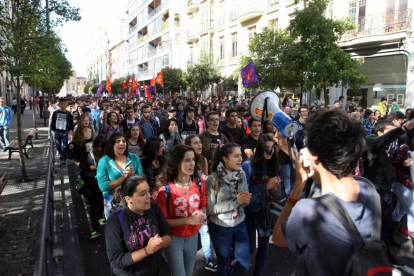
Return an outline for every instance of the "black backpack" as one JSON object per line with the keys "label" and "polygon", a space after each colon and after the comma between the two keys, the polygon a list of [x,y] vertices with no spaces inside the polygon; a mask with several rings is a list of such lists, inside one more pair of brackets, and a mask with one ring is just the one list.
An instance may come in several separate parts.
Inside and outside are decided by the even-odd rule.
{"label": "black backpack", "polygon": [[355,276],[363,276],[370,275],[374,276],[385,275],[392,275],[392,271],[388,259],[388,254],[386,245],[380,240],[381,220],[381,208],[379,195],[371,183],[364,183],[368,181],[363,178],[355,177],[356,180],[361,181],[368,187],[372,194],[374,199],[374,214],[371,241],[365,244],[360,234],[351,218],[336,197],[330,194],[327,194],[318,198],[313,198],[319,202],[336,217],[350,234],[352,238],[354,249],[354,253],[349,260],[342,275],[346,276],[350,275]]}

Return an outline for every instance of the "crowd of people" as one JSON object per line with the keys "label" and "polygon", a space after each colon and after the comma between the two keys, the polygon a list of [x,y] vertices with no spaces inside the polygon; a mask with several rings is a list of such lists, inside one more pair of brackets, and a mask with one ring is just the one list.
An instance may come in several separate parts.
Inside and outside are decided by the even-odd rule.
{"label": "crowd of people", "polygon": [[[345,271],[348,261],[354,253],[353,237],[321,199],[333,196],[348,214],[364,244],[374,239],[372,228],[380,222],[381,236],[389,264],[398,267],[405,265],[391,253],[390,246],[401,246],[394,237],[394,232],[414,241],[413,173],[414,169],[414,110],[407,110],[405,115],[393,104],[389,109],[384,98],[376,111],[358,107],[351,98],[344,108],[342,98],[334,103],[334,108],[328,111],[319,99],[312,106],[302,105],[294,114],[290,97],[284,100],[281,110],[298,123],[298,130],[294,137],[285,138],[267,117],[262,122],[249,115],[250,98],[243,99],[235,97],[206,99],[175,96],[163,100],[158,98],[151,102],[134,98],[60,98],[56,104],[50,103],[50,128],[63,166],[70,157],[79,168],[78,190],[87,200],[90,207],[91,240],[101,237],[100,228],[105,224],[105,238],[108,258],[114,275],[157,275],[163,259],[167,261],[171,276],[193,275],[200,238],[205,260],[205,269],[213,271],[220,275],[243,275],[249,271],[251,257],[256,252],[253,275],[262,275],[268,256],[270,236],[274,244],[297,252],[296,275],[340,275]],[[272,203],[286,196],[284,207],[276,222],[272,218]],[[375,214],[378,210],[381,215],[377,222]],[[4,109],[0,97],[0,113]]]}

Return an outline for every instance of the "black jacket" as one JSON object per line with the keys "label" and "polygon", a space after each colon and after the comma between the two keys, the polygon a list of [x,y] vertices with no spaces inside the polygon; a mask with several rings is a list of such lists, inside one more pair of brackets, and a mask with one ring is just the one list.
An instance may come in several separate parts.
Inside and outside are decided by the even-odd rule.
{"label": "black jacket", "polygon": [[[54,132],[65,132],[70,131],[74,129],[73,117],[69,111],[65,111],[57,110],[53,113],[52,117],[51,128]],[[66,130],[58,130],[56,126],[56,122],[58,114],[65,114],[66,116]]]}
{"label": "black jacket", "polygon": [[[122,126],[124,135],[126,135],[127,131],[128,131],[128,127],[127,118],[123,118],[125,119],[121,120],[120,125]],[[137,124],[139,123],[139,119],[138,118],[134,118],[135,122],[133,123]]]}
{"label": "black jacket", "polygon": [[[393,156],[389,156],[386,147],[399,138],[404,132],[401,127],[398,127],[381,136],[372,135],[367,137],[366,144],[363,154],[364,177],[370,180],[374,184],[377,189],[390,191],[395,178],[395,170],[393,166]],[[410,138],[414,137],[414,129],[407,130],[407,136]]]}
{"label": "black jacket", "polygon": [[151,201],[151,209],[144,212],[141,216],[135,213],[123,206],[118,207],[122,209],[124,232],[122,230],[117,213],[113,212],[109,217],[105,227],[105,238],[107,250],[107,254],[115,275],[138,275],[147,276],[158,275],[157,273],[162,259],[160,250],[138,262],[134,263],[131,256],[131,252],[141,249],[147,245],[150,237],[146,236],[148,232],[152,238],[157,234],[161,237],[166,235],[170,235],[169,228],[164,216],[159,206],[155,203]]}

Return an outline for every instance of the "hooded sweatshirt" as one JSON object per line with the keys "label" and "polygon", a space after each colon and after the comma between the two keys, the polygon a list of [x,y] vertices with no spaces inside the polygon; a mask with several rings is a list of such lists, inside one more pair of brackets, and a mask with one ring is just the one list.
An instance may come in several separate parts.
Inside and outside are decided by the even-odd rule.
{"label": "hooded sweatshirt", "polygon": [[124,230],[122,232],[121,222],[116,212],[113,212],[109,217],[105,227],[105,238],[107,250],[107,254],[115,275],[133,275],[148,276],[157,275],[162,259],[160,250],[136,263],[133,262],[131,253],[147,246],[150,238],[158,234],[161,237],[170,234],[168,225],[160,208],[156,203],[151,202],[151,208],[140,215],[121,205],[119,207],[122,212]]}

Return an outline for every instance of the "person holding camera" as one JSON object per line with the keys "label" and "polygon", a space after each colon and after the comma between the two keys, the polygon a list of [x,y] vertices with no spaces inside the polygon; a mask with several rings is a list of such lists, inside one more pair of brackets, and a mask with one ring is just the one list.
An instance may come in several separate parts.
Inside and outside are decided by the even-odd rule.
{"label": "person holding camera", "polygon": [[[296,160],[296,180],[292,191],[275,225],[272,240],[277,246],[288,247],[292,252],[297,252],[296,268],[295,275],[342,275],[350,258],[354,253],[353,239],[342,224],[320,199],[333,197],[349,215],[364,243],[371,241],[371,232],[373,224],[375,191],[372,183],[363,178],[353,178],[352,173],[364,151],[365,139],[365,131],[360,123],[352,119],[344,112],[336,110],[322,111],[316,113],[314,119],[307,122],[306,127],[306,134],[307,148],[302,156],[295,152]],[[311,177],[322,186],[322,195],[319,200],[311,199],[299,199],[306,182]],[[305,158],[309,160],[309,167],[304,167],[303,162]]]}

